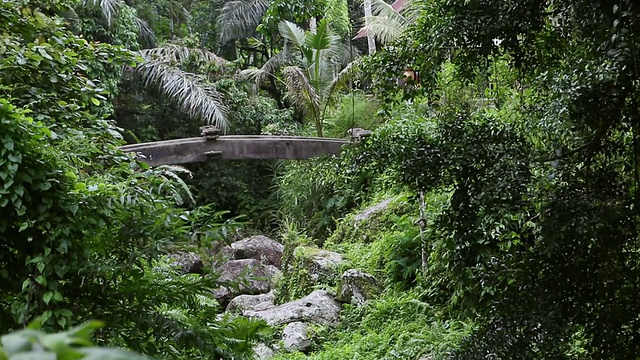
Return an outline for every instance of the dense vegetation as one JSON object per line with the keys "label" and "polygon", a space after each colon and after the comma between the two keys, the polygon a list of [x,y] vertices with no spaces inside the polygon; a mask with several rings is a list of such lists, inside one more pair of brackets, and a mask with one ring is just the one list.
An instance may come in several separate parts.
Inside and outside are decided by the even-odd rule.
{"label": "dense vegetation", "polygon": [[[345,305],[337,328],[315,327],[312,352],[277,355],[284,359],[635,359],[640,351],[640,240],[638,236],[640,88],[637,46],[640,42],[640,9],[632,0],[568,1],[413,0],[398,13],[383,1],[309,0],[282,1],[88,0],[11,0],[0,3],[0,186],[0,334],[0,359],[27,358],[132,358],[132,351],[167,359],[251,359],[253,344],[278,342],[264,322],[225,315],[211,293],[221,283],[208,262],[202,274],[182,274],[169,255],[184,250],[200,252],[205,260],[219,243],[254,233],[270,234],[284,243],[286,265],[299,244],[342,252],[352,267],[376,276],[385,289],[362,307]],[[215,124],[228,133],[346,137],[348,128],[360,127],[376,131],[360,143],[346,146],[341,158],[324,157],[303,162],[258,161],[151,167],[118,149],[121,144],[196,136],[202,124]],[[302,270],[291,265],[278,285],[278,301],[298,299],[318,287],[334,289],[335,280],[311,285]],[[386,199],[393,199],[386,208],[360,223],[359,214]]]}

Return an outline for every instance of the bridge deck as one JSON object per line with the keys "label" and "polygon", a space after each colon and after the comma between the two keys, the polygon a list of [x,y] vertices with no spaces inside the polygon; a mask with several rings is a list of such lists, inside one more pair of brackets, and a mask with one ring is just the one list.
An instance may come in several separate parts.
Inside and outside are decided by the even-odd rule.
{"label": "bridge deck", "polygon": [[210,159],[235,160],[256,159],[306,159],[325,154],[339,154],[343,145],[349,142],[345,139],[306,137],[247,135],[232,135],[228,136],[219,136],[214,139],[207,139],[203,137],[198,137],[145,143],[122,146],[121,149],[126,152],[135,152],[142,155],[141,160],[151,165],[174,164],[180,164],[206,161]]}

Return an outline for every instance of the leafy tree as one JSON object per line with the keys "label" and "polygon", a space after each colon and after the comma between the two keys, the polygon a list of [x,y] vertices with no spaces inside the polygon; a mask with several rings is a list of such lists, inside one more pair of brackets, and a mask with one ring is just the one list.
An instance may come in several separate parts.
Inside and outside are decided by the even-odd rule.
{"label": "leafy tree", "polygon": [[[454,358],[558,358],[577,357],[576,344],[580,344],[585,358],[608,359],[633,358],[640,349],[638,338],[640,303],[636,295],[639,277],[637,220],[638,182],[636,130],[640,119],[637,106],[639,76],[633,47],[640,39],[638,8],[631,1],[596,1],[552,2],[521,1],[509,2],[461,1],[431,1],[413,29],[394,50],[377,58],[385,77],[392,73],[397,59],[412,59],[424,77],[430,110],[426,115],[382,128],[370,143],[364,144],[370,160],[383,169],[393,168],[402,182],[418,191],[450,193],[450,201],[442,214],[430,220],[433,245],[430,279],[443,286],[432,291],[455,310],[473,317],[479,326]],[[441,76],[443,63],[452,74]],[[469,95],[456,100],[456,95]]]}

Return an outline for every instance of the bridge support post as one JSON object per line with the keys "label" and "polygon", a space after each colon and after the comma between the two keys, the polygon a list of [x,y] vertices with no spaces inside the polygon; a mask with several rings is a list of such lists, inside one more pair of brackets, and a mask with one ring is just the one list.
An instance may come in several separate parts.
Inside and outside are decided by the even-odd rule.
{"label": "bridge support post", "polygon": [[216,127],[212,125],[206,125],[208,126],[204,126],[200,127],[201,135],[202,136],[207,140],[216,140],[220,134],[220,130]]}

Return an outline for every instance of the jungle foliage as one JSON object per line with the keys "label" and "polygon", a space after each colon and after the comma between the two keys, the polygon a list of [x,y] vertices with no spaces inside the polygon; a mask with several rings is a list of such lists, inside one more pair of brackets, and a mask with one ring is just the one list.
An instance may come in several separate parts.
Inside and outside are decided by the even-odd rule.
{"label": "jungle foliage", "polygon": [[[200,275],[183,275],[167,255],[186,248],[204,252],[238,231],[234,218],[244,215],[243,231],[280,233],[287,252],[300,243],[342,252],[352,266],[377,276],[386,290],[361,308],[345,306],[342,325],[335,329],[317,327],[313,352],[281,358],[448,359],[634,359],[640,351],[640,245],[638,241],[640,84],[637,50],[640,39],[640,10],[633,0],[566,1],[414,0],[399,13],[377,0],[365,28],[379,39],[376,54],[355,60],[368,44],[353,38],[366,3],[336,0],[255,1],[117,0],[11,0],[0,3],[0,233],[0,333],[14,332],[1,338],[0,359],[33,349],[62,359],[103,354],[99,348],[67,348],[72,343],[119,346],[161,358],[250,358],[252,344],[265,335],[263,323],[223,316],[210,292],[220,284],[208,268]],[[116,149],[121,144],[196,136],[204,123],[214,123],[230,134],[277,134],[345,137],[352,126],[375,130],[371,137],[346,146],[340,158],[328,156],[303,162],[250,162],[151,167]],[[294,274],[280,285],[280,299],[300,297],[308,291]],[[391,197],[398,201],[363,222],[355,219],[364,209]],[[96,318],[107,324],[89,336],[87,327],[74,327]]]}
{"label": "jungle foliage", "polygon": [[[418,192],[451,194],[442,213],[427,219],[433,238],[429,276],[445,278],[446,286],[433,294],[455,315],[468,314],[479,326],[452,356],[459,358],[597,358],[602,359],[633,358],[639,349],[638,255],[637,212],[638,201],[637,130],[639,117],[637,60],[633,49],[640,35],[638,7],[632,2],[492,2],[493,7],[479,1],[433,1],[405,38],[405,45],[371,60],[374,66],[387,65],[388,72],[375,83],[387,90],[384,77],[396,70],[389,57],[402,61],[411,57],[423,80],[419,87],[400,89],[403,96],[423,95],[414,100],[428,104],[425,114],[387,124],[362,148],[365,163],[383,173],[394,173],[397,180]],[[574,352],[576,343],[582,344],[582,352]]]}
{"label": "jungle foliage", "polygon": [[261,328],[261,324],[244,320],[216,319],[218,307],[209,292],[217,286],[216,274],[195,277],[179,276],[162,256],[175,247],[191,242],[194,236],[204,243],[220,240],[224,224],[219,214],[203,209],[193,209],[190,190],[178,176],[180,169],[168,167],[150,168],[118,150],[116,146],[122,144],[120,130],[108,117],[112,110],[110,105],[124,66],[134,64],[135,55],[123,47],[87,41],[71,32],[63,18],[56,16],[69,9],[56,1],[34,3],[26,0],[0,3],[0,25],[3,31],[0,85],[5,96],[0,102],[0,133],[2,137],[0,168],[0,213],[1,263],[0,329],[4,332],[18,329],[38,318],[45,331],[61,330],[93,318],[104,318],[108,325],[96,334],[96,341],[124,346],[153,355],[189,358],[196,356],[241,356],[250,354],[250,341]]}

